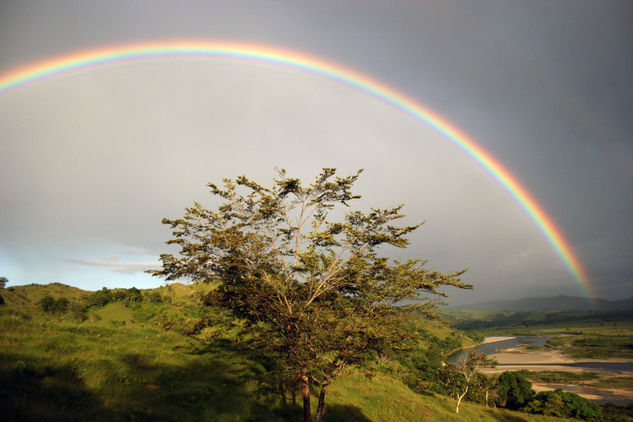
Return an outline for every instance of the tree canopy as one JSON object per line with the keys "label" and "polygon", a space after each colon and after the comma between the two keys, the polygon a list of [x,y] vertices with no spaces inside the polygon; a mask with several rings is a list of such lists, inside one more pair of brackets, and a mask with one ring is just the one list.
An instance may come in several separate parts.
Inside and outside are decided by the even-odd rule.
{"label": "tree canopy", "polygon": [[534,393],[532,389],[532,385],[529,380],[525,377],[526,371],[515,371],[517,372],[506,371],[498,378],[498,387],[499,398],[506,408],[516,410],[521,408],[534,398]]}
{"label": "tree canopy", "polygon": [[[253,341],[260,349],[282,358],[285,374],[291,373],[300,382],[304,401],[304,420],[311,420],[309,390],[311,383],[320,385],[320,398],[316,414],[317,421],[321,418],[326,388],[344,368],[392,348],[405,347],[414,335],[399,323],[402,306],[434,318],[435,298],[447,296],[440,287],[473,288],[459,279],[464,271],[446,274],[426,268],[426,261],[416,259],[402,261],[379,255],[383,245],[404,248],[409,244],[407,236],[422,225],[398,225],[403,205],[385,209],[373,208],[368,212],[349,210],[349,202],[361,197],[351,191],[362,170],[346,177],[337,177],[335,169],[325,168],[311,184],[305,185],[297,178],[288,177],[283,169],[270,187],[265,187],[243,176],[224,180],[223,188],[209,183],[210,192],[222,202],[215,212],[195,202],[180,219],[163,219],[163,223],[171,226],[173,238],[166,243],[180,246],[180,255],[161,254],[162,268],[149,273],[172,280],[182,278],[213,283],[218,287],[206,299],[243,321],[252,337],[260,334],[261,341]],[[345,214],[338,212],[340,208],[348,209]]]}

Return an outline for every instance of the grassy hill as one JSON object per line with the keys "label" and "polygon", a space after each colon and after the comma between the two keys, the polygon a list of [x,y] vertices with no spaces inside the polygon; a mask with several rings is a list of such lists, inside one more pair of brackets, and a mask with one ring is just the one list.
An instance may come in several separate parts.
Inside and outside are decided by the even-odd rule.
{"label": "grassy hill", "polygon": [[[198,338],[183,334],[198,320],[205,315],[198,300],[210,287],[203,284],[184,285],[176,284],[148,290],[114,289],[108,291],[88,292],[57,283],[48,285],[15,286],[0,292],[7,303],[0,308],[0,420],[52,421],[248,421],[300,420],[301,411],[297,406],[285,405],[276,389],[262,380],[265,369],[231,347],[232,331],[219,327],[209,327]],[[331,421],[552,421],[560,419],[487,408],[473,403],[462,403],[459,416],[454,415],[454,399],[430,393],[418,394],[402,383],[397,363],[386,361],[373,377],[367,377],[365,368],[350,369],[329,388],[325,419]],[[426,333],[424,343],[452,348],[457,338],[473,343],[470,339],[438,323],[419,319],[414,322]],[[66,312],[43,312],[38,304],[46,296],[69,299]]]}

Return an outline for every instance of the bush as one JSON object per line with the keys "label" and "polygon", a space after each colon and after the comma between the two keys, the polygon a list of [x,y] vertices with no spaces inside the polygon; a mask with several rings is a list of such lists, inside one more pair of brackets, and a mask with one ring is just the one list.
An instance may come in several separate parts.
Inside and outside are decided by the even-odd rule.
{"label": "bush", "polygon": [[115,300],[114,295],[105,287],[101,290],[97,291],[87,298],[88,306],[97,306],[101,307],[106,305],[106,304]]}
{"label": "bush", "polygon": [[80,321],[84,321],[88,319],[86,306],[81,303],[77,302],[72,302],[69,307],[70,315],[71,313],[72,317]]}
{"label": "bush", "polygon": [[38,303],[40,309],[45,312],[58,313],[62,313],[66,312],[70,301],[66,298],[60,298],[56,300],[51,295],[45,295]]}
{"label": "bush", "polygon": [[56,300],[55,300],[53,304],[53,309],[51,310],[55,313],[64,313],[68,309],[69,301],[67,298],[60,298]]}
{"label": "bush", "polygon": [[38,303],[38,305],[42,311],[47,312],[52,312],[55,303],[55,299],[51,296],[49,295],[45,295]]}
{"label": "bush", "polygon": [[145,298],[151,303],[162,303],[162,299],[161,294],[155,291],[151,291],[153,292],[148,292],[144,294]]}

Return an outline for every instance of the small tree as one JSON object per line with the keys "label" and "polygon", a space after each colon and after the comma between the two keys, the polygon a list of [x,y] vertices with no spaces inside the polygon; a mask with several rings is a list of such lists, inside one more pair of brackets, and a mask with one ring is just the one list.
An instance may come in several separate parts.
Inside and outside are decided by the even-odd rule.
{"label": "small tree", "polygon": [[488,358],[485,354],[476,349],[474,349],[469,352],[462,354],[457,364],[452,364],[453,372],[458,379],[453,383],[458,389],[456,408],[456,413],[459,413],[459,407],[462,400],[468,393],[478,374],[478,368],[484,366],[496,366],[496,361]]}
{"label": "small tree", "polygon": [[484,375],[486,374],[480,374],[480,386],[482,390],[483,388],[484,394],[485,407],[489,407],[489,401],[491,393],[493,396],[493,404],[496,403],[495,398],[495,390],[497,381],[495,377]]}
{"label": "small tree", "polygon": [[[6,277],[2,276],[0,276],[0,290],[4,290],[5,287],[8,282],[8,280]],[[5,303],[5,302],[4,298],[0,295],[0,305],[4,305]]]}
{"label": "small tree", "polygon": [[166,243],[180,245],[180,258],[169,254],[161,254],[162,269],[148,272],[172,280],[184,277],[217,284],[207,301],[225,309],[244,322],[251,335],[259,333],[262,341],[253,341],[253,346],[279,357],[286,367],[299,382],[303,397],[304,421],[311,421],[310,386],[316,384],[321,388],[315,419],[321,420],[327,387],[346,367],[406,342],[412,335],[397,322],[400,311],[395,305],[405,300],[417,303],[409,306],[433,318],[434,296],[447,296],[438,289],[446,285],[471,289],[458,278],[464,271],[446,274],[426,269],[424,260],[398,261],[379,256],[378,247],[388,245],[403,248],[408,245],[407,235],[421,225],[399,226],[394,222],[402,217],[402,205],[388,209],[373,209],[368,213],[349,211],[340,221],[329,221],[330,213],[338,207],[358,198],[351,190],[360,173],[345,177],[335,177],[335,169],[324,169],[312,184],[304,186],[299,179],[289,178],[283,169],[269,189],[243,176],[235,180],[225,179],[223,188],[210,184],[211,193],[224,201],[217,211],[210,211],[198,203],[187,209],[183,218],[173,220],[163,219],[163,223],[171,226],[174,238]]}

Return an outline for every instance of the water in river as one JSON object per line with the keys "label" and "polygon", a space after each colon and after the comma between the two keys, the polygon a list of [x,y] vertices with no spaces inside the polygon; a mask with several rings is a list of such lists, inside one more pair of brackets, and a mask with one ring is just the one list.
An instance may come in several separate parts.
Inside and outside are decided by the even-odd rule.
{"label": "water in river", "polygon": [[[547,341],[552,337],[549,336],[518,336],[515,338],[487,343],[476,346],[475,349],[479,350],[487,355],[493,354],[498,351],[519,346],[525,344],[543,347]],[[457,363],[462,356],[463,355],[468,353],[474,348],[469,348],[460,350],[450,355],[447,359],[447,363]]]}
{"label": "water in river", "polygon": [[[543,347],[552,336],[518,336],[515,338],[487,343],[474,347],[487,355],[493,354],[504,349],[512,348],[525,344]],[[592,370],[616,372],[623,371],[633,371],[633,362],[595,361],[581,361],[570,363],[556,363],[556,366],[562,366],[584,368]],[[472,348],[460,350],[452,354],[446,359],[447,363],[457,363],[463,354],[469,353]],[[533,366],[541,366],[544,364],[527,363],[519,365],[526,368]],[[503,367],[502,363],[498,368]],[[518,365],[509,365],[515,367]]]}

